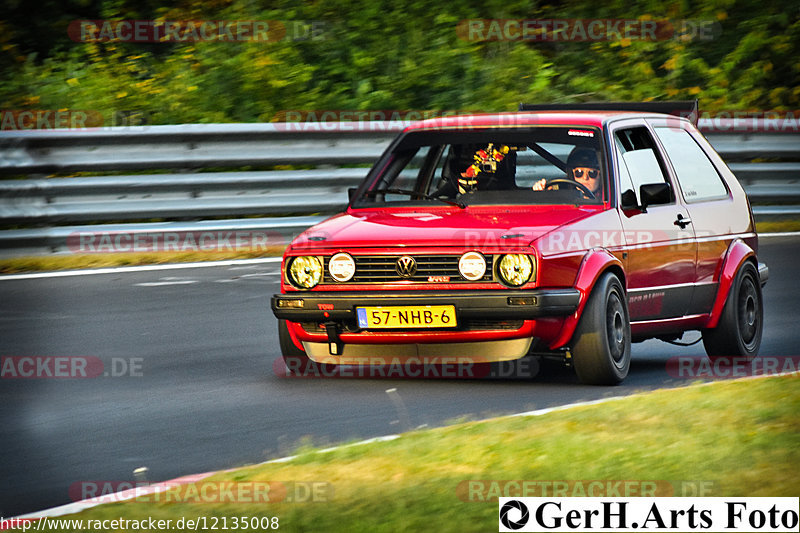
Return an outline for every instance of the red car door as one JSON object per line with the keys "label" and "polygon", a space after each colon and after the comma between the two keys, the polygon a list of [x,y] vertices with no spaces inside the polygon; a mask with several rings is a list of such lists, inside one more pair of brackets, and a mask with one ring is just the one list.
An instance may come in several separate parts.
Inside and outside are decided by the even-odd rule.
{"label": "red car door", "polygon": [[668,183],[673,192],[667,202],[648,206],[644,209],[634,208],[619,209],[627,247],[625,253],[629,310],[632,322],[651,321],[682,317],[688,312],[693,295],[696,272],[697,251],[693,226],[689,221],[689,212],[674,190],[664,159],[650,129],[642,120],[628,120],[614,123],[610,132],[613,148],[620,206],[623,194],[636,194],[636,205],[641,206],[640,185]]}
{"label": "red car door", "polygon": [[741,237],[755,248],[755,232],[743,190],[723,161],[699,132],[686,122],[665,119],[647,120],[652,126],[657,138],[668,157],[673,175],[678,187],[677,193],[685,203],[696,235],[698,256],[694,292],[688,314],[710,313],[717,290],[721,267],[730,244],[734,238]]}

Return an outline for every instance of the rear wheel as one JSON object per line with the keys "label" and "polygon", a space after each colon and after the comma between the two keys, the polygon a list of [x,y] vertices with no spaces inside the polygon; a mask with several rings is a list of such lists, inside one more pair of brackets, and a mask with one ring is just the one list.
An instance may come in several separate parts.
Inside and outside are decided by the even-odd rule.
{"label": "rear wheel", "polygon": [[629,372],[631,353],[631,332],[629,316],[624,289],[618,277],[610,272],[603,275],[598,281],[589,297],[573,338],[572,347],[574,366],[579,379],[583,384],[604,385],[616,385],[623,381]]}
{"label": "rear wheel", "polygon": [[707,354],[712,360],[722,357],[732,357],[752,359],[757,355],[761,343],[763,327],[763,303],[759,275],[754,265],[747,261],[739,270],[731,287],[717,327],[703,331],[703,343]]}

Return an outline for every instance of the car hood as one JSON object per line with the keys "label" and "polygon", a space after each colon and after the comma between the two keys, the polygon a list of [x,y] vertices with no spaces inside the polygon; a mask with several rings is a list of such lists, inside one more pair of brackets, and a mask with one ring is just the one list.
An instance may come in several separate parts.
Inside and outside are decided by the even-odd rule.
{"label": "car hood", "polygon": [[501,245],[523,246],[557,228],[594,214],[601,210],[602,206],[549,206],[491,206],[469,207],[465,209],[415,209],[411,210],[363,209],[355,210],[335,216],[306,230],[293,241],[292,248],[341,248],[411,246],[447,246],[477,248]]}

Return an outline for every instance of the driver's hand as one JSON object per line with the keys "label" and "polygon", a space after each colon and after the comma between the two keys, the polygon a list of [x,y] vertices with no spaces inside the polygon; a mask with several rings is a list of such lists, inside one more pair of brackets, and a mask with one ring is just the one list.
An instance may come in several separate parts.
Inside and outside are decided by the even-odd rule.
{"label": "driver's hand", "polygon": [[546,185],[546,179],[541,179],[535,183],[532,187],[532,190],[539,191],[541,191],[545,189]]}

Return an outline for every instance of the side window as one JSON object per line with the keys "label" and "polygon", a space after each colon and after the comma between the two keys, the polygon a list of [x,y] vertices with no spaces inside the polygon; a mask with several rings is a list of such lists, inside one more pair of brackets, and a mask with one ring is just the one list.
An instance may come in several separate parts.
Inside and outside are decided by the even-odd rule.
{"label": "side window", "polygon": [[686,201],[691,202],[726,197],[728,192],[719,174],[705,153],[687,131],[678,128],[656,127],[656,134],[663,144],[675,171]]}
{"label": "side window", "polygon": [[[631,190],[636,191],[637,187],[634,186],[633,181],[627,166],[623,158],[623,154],[626,151],[619,138],[615,136],[615,140],[617,156],[619,163],[620,191],[623,192],[627,190]],[[638,191],[637,193],[637,201],[638,199]]]}
{"label": "side window", "polygon": [[667,181],[665,172],[656,152],[654,142],[646,127],[636,127],[617,131],[614,137],[619,163],[620,189],[623,193],[627,190],[632,190],[636,196],[637,203],[640,203],[639,190],[641,185]]}

